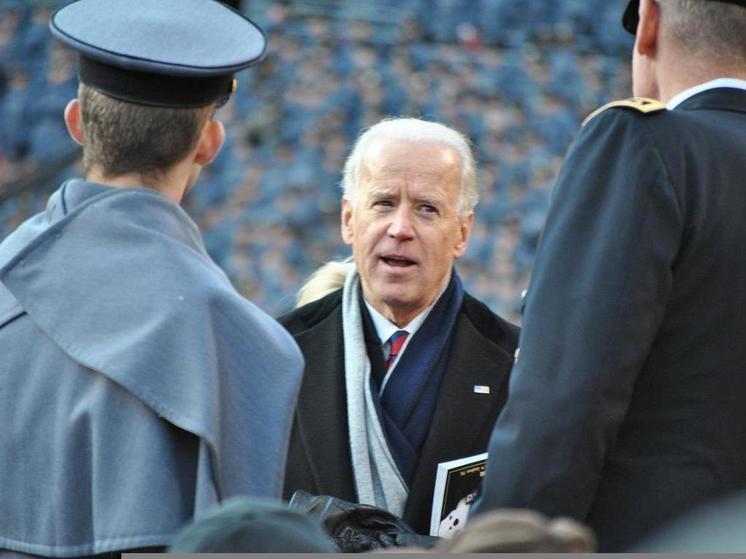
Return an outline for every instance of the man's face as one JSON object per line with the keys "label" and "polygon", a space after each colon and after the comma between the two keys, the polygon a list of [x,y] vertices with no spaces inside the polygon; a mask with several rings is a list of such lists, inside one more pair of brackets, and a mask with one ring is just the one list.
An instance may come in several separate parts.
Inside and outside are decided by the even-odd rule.
{"label": "man's face", "polygon": [[372,141],[361,164],[359,185],[352,201],[344,198],[342,212],[342,235],[345,242],[352,246],[354,259],[360,275],[365,298],[377,310],[394,323],[403,326],[433,302],[448,282],[453,261],[464,253],[473,221],[473,211],[461,216],[459,212],[460,176],[460,161],[458,152],[439,143],[420,143],[380,138]]}

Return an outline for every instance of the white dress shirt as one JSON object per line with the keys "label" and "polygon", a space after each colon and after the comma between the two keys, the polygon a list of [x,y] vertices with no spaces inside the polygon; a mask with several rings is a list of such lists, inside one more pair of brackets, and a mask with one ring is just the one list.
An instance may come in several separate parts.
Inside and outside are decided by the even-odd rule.
{"label": "white dress shirt", "polygon": [[692,87],[683,91],[671,98],[667,104],[667,109],[672,110],[685,100],[701,92],[717,88],[732,88],[746,90],[746,81],[735,78],[719,78]]}
{"label": "white dress shirt", "polygon": [[383,346],[396,331],[406,331],[408,335],[398,354],[386,373],[380,389],[379,394],[383,394],[384,390],[392,372],[395,370],[396,366],[405,352],[413,336],[422,325],[445,290],[445,288],[432,303],[405,325],[400,327],[390,321],[369,304],[367,300],[363,299],[369,312],[377,334]]}

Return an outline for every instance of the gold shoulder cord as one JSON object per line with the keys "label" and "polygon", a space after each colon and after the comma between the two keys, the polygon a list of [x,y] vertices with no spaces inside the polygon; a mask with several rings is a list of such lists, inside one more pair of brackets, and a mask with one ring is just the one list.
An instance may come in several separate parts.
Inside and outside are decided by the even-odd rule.
{"label": "gold shoulder cord", "polygon": [[626,99],[614,101],[606,104],[592,112],[583,122],[581,126],[584,126],[600,113],[610,108],[616,107],[629,108],[645,114],[650,113],[658,112],[666,109],[666,105],[658,100],[640,97],[634,97]]}

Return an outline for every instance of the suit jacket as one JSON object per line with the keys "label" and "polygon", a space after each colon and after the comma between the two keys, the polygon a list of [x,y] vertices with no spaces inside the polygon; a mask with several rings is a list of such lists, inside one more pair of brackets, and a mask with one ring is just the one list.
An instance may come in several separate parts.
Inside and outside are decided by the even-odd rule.
{"label": "suit jacket", "polygon": [[646,113],[623,107],[605,109],[582,129],[567,156],[556,186],[526,300],[520,355],[511,379],[511,396],[490,443],[490,455],[499,458],[488,463],[483,496],[476,510],[503,507],[529,507],[551,515],[569,515],[585,521],[597,532],[601,551],[623,550],[660,524],[702,501],[746,484],[746,182],[746,90],[723,88],[700,92],[674,109]]}
{"label": "suit jacket", "polygon": [[[493,313],[484,305],[466,293],[455,327],[450,357],[440,390],[429,434],[421,450],[402,518],[419,533],[428,533],[433,488],[437,463],[484,452],[493,425],[507,395],[507,381],[517,341],[518,329]],[[307,362],[292,432],[285,481],[285,497],[289,498],[295,490],[302,489],[312,493],[330,495],[354,502],[357,500],[351,467],[343,363],[344,353],[342,329],[342,289],[278,319],[295,338]],[[490,386],[490,395],[474,393],[474,385]]]}

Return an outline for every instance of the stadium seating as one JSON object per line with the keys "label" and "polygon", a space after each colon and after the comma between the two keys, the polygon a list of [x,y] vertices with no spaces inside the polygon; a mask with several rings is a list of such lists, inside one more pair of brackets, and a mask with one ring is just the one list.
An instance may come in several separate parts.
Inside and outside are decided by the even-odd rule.
{"label": "stadium seating", "polygon": [[[505,0],[378,0],[374,2],[330,0],[246,1],[244,10],[267,30],[271,45],[264,63],[239,75],[239,92],[218,114],[227,124],[229,137],[224,150],[186,200],[186,208],[202,228],[209,251],[244,293],[272,315],[288,310],[303,279],[324,261],[349,254],[339,235],[340,170],[352,142],[363,128],[387,116],[406,115],[438,120],[465,132],[473,141],[480,169],[481,200],[471,246],[459,266],[468,288],[502,314],[518,319],[520,291],[525,288],[553,182],[566,149],[583,118],[600,103],[629,95],[629,41],[618,22],[623,5],[605,0],[534,0],[516,3]],[[57,0],[0,0],[0,239],[9,233],[22,218],[43,206],[46,196],[63,179],[80,171],[74,165],[54,166],[77,149],[65,132],[61,114],[68,99],[75,95],[75,60],[51,40],[45,24]]]}

